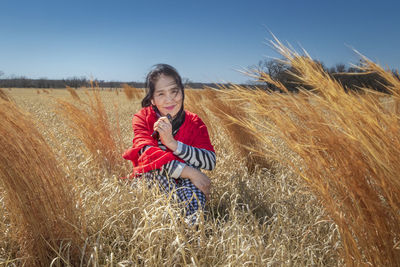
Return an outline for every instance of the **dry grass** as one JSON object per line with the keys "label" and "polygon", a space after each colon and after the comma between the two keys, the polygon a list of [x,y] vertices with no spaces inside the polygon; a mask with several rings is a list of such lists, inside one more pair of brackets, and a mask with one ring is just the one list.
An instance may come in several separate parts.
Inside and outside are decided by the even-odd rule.
{"label": "dry grass", "polygon": [[184,108],[199,115],[200,117],[209,129],[209,133],[211,137],[213,137],[218,134],[212,130],[214,130],[211,124],[213,119],[213,115],[210,109],[210,105],[213,102],[209,100],[214,98],[215,92],[209,89],[203,90],[185,90]]}
{"label": "dry grass", "polygon": [[9,93],[7,93],[4,89],[0,88],[0,99],[1,99],[5,101],[13,101],[12,98]]}
{"label": "dry grass", "polygon": [[[246,111],[245,110],[247,103],[242,101],[236,101],[231,98],[227,101],[224,93],[220,93],[228,88],[220,86],[218,90],[212,88],[208,88],[203,90],[189,90],[186,94],[186,99],[185,104],[187,108],[200,116],[205,123],[210,129],[210,134],[212,138],[222,134],[226,137],[224,141],[234,152],[238,158],[245,159],[245,164],[249,172],[254,172],[258,168],[265,168],[272,170],[274,165],[273,161],[257,154],[253,152],[253,148],[259,146],[259,141],[251,134],[247,128],[232,122],[231,117],[236,118],[247,118]],[[211,122],[213,120],[218,120],[223,131],[215,132]],[[232,144],[237,144],[233,146]]]}
{"label": "dry grass", "polygon": [[5,205],[9,221],[8,229],[2,230],[11,231],[10,238],[17,242],[19,252],[14,251],[13,255],[18,257],[29,266],[44,266],[49,265],[52,259],[57,258],[61,263],[66,256],[67,262],[78,263],[81,256],[79,250],[83,244],[84,236],[84,228],[80,220],[80,213],[76,197],[73,191],[75,187],[73,181],[66,179],[65,175],[58,166],[56,158],[52,151],[34,125],[31,118],[19,110],[14,104],[7,101],[0,100],[0,114],[2,121],[0,128],[0,143],[2,150],[0,157],[0,175],[2,187],[2,201]]}
{"label": "dry grass", "polygon": [[[302,266],[306,265],[335,266],[343,264],[338,254],[341,245],[336,225],[331,221],[326,219],[326,215],[320,204],[300,182],[298,178],[285,167],[272,173],[266,169],[259,169],[251,173],[244,166],[248,160],[237,155],[231,142],[231,137],[218,117],[207,108],[200,115],[209,128],[217,155],[217,166],[215,170],[207,173],[213,181],[212,198],[208,205],[206,219],[199,227],[190,228],[183,222],[175,205],[168,202],[165,197],[140,182],[130,185],[117,182],[116,178],[127,174],[127,171],[116,171],[112,174],[95,162],[91,154],[82,153],[83,143],[75,137],[74,132],[62,122],[60,116],[51,112],[57,98],[64,99],[70,98],[67,90],[54,90],[54,97],[32,94],[33,90],[13,90],[13,95],[18,105],[32,112],[43,126],[42,131],[46,135],[54,135],[64,149],[68,163],[67,176],[75,182],[74,191],[79,194],[81,201],[81,211],[86,222],[88,237],[81,249],[81,257],[88,260],[82,262],[82,266],[143,265],[231,265],[235,266],[250,265],[289,265]],[[131,123],[132,115],[140,109],[140,103],[129,101],[123,94],[118,96],[110,92],[98,92],[102,97],[105,110],[112,115],[114,108],[114,102],[118,103],[121,128],[125,148],[131,145],[132,132]],[[6,205],[0,200],[0,254],[0,264],[9,260],[18,264],[23,261],[14,255],[19,247],[7,241],[10,234],[9,214],[3,211]],[[202,100],[208,108],[213,102],[213,92],[205,94]],[[80,97],[85,103],[95,97],[89,94]],[[58,162],[65,165],[65,159],[59,157]],[[111,122],[113,117],[107,116]],[[188,89],[187,96],[192,92]]]}
{"label": "dry grass", "polygon": [[[64,245],[59,244],[56,250],[62,252],[63,260],[57,255],[47,254],[60,266],[63,261],[82,266],[146,265],[241,266],[246,265],[269,266],[329,266],[356,265],[399,266],[399,170],[400,166],[399,81],[370,61],[365,61],[364,70],[377,72],[387,80],[390,96],[365,90],[363,94],[345,93],[344,89],[309,58],[300,56],[286,48],[278,42],[276,46],[294,68],[298,80],[313,88],[313,92],[301,90],[298,94],[265,92],[233,85],[219,90],[186,90],[185,107],[199,115],[207,125],[217,156],[217,168],[207,173],[213,181],[212,198],[208,205],[205,220],[197,227],[188,227],[179,214],[179,208],[154,188],[149,189],[143,181],[138,180],[125,184],[115,179],[127,174],[120,161],[120,139],[125,149],[131,145],[132,134],[131,117],[140,109],[140,95],[132,102],[127,96],[93,90],[82,96],[78,106],[64,99],[69,98],[67,90],[55,90],[52,97],[36,95],[34,90],[12,90],[12,96],[17,104],[33,113],[43,126],[41,130],[46,137],[54,135],[65,151],[66,157],[56,157],[51,166],[64,165],[71,185],[80,198],[80,211],[75,211],[87,225],[84,244],[72,243],[81,248],[79,258],[67,253]],[[0,263],[21,263],[26,259],[18,258],[17,251],[24,246],[9,240],[20,230],[11,223],[20,211],[8,203],[9,190],[0,187]],[[35,134],[19,147],[45,142]],[[273,169],[266,163],[255,163],[255,152],[267,162],[274,162]],[[30,177],[32,169],[48,166],[37,161],[25,177]],[[61,115],[52,113],[54,103],[58,105]],[[51,218],[57,218],[53,211],[43,210]],[[268,75],[261,73],[261,79],[272,82]],[[45,151],[49,161],[55,154],[51,151]],[[15,140],[5,136],[7,147]],[[34,215],[27,213],[27,219],[37,220]],[[49,194],[62,195],[54,188]],[[43,188],[33,183],[30,188]],[[20,157],[25,160],[31,158],[25,155]],[[10,174],[10,179],[21,176]],[[23,170],[18,164],[14,168]],[[83,260],[76,264],[76,258]]]}
{"label": "dry grass", "polygon": [[[17,104],[33,113],[43,126],[40,130],[48,143],[54,142],[50,136],[54,135],[67,156],[62,158],[49,149],[28,119],[10,103],[2,101],[2,118],[11,123],[1,125],[1,131],[16,129],[1,134],[2,147],[9,147],[1,160],[0,169],[4,184],[0,191],[0,264],[22,264],[26,259],[19,257],[18,250],[22,249],[26,255],[33,255],[33,243],[21,243],[24,237],[39,242],[36,258],[48,262],[52,260],[60,266],[67,262],[81,266],[104,265],[189,265],[326,266],[357,265],[400,266],[400,216],[399,211],[400,135],[399,112],[400,82],[377,65],[367,60],[362,68],[366,71],[375,72],[386,79],[391,95],[384,95],[365,89],[362,94],[348,93],[308,57],[300,56],[276,41],[275,45],[293,68],[295,77],[314,91],[300,90],[297,94],[265,92],[233,85],[219,90],[186,90],[185,107],[199,115],[207,125],[217,156],[217,168],[207,173],[213,181],[212,198],[206,211],[206,219],[197,227],[188,227],[179,214],[179,208],[154,189],[149,189],[141,180],[126,184],[115,179],[128,174],[121,161],[120,150],[131,145],[132,134],[131,123],[132,115],[140,109],[141,95],[134,96],[132,102],[127,96],[94,90],[80,97],[79,105],[64,100],[69,97],[67,90],[55,90],[50,98],[33,90],[14,90],[10,93]],[[82,239],[71,237],[71,248],[68,254],[68,240],[60,244],[52,233],[74,233],[65,221],[77,226],[76,231],[87,233]],[[76,201],[71,191],[80,196],[80,211],[74,210]],[[255,73],[263,79],[285,88],[265,74]],[[61,116],[52,112],[54,103],[58,105]],[[49,241],[58,253],[52,252],[43,240]],[[64,166],[68,180],[56,166]],[[16,188],[6,184],[21,181]],[[67,218],[56,225],[52,223],[59,218]],[[255,152],[265,163],[256,162]],[[43,232],[43,225],[52,230]],[[23,219],[28,223],[14,223]],[[86,222],[87,228],[83,227],[80,221]],[[273,169],[267,163],[274,162]]]}
{"label": "dry grass", "polygon": [[125,94],[128,100],[139,99],[141,100],[144,96],[144,90],[139,89],[132,87],[127,84],[123,84],[123,91]]}
{"label": "dry grass", "polygon": [[119,121],[113,129],[111,125],[98,89],[94,89],[87,93],[89,101],[87,103],[80,101],[79,106],[64,100],[58,99],[57,112],[61,114],[68,124],[73,130],[73,134],[81,140],[98,164],[109,172],[117,170],[123,165],[122,153],[121,134],[119,128]]}
{"label": "dry grass", "polygon": [[67,90],[70,94],[74,100],[80,101],[80,98],[75,89],[72,88],[68,86],[66,86]]}
{"label": "dry grass", "polygon": [[[328,213],[338,226],[343,244],[342,255],[348,265],[372,264],[374,266],[400,266],[399,242],[400,238],[400,180],[398,179],[400,171],[400,117],[397,109],[400,95],[400,82],[389,73],[365,58],[364,70],[375,72],[387,81],[394,109],[388,109],[386,104],[381,100],[389,97],[378,93],[366,90],[361,94],[346,93],[343,87],[322,70],[322,68],[308,57],[301,56],[287,48],[276,40],[272,43],[286,58],[287,62],[296,70],[292,74],[305,84],[313,87],[313,92],[302,90],[297,94],[288,94],[270,93],[258,90],[250,91],[238,87],[228,93],[236,100],[241,99],[250,103],[251,108],[245,109],[253,119],[249,121],[233,118],[236,123],[248,128],[261,142],[268,144],[268,150],[261,148],[257,150],[261,153],[273,157],[283,164],[289,166],[299,174],[321,201]],[[276,136],[285,143],[283,147],[276,144],[270,136]],[[272,81],[265,72],[260,78],[266,81]],[[260,115],[264,116],[268,119],[262,122],[255,118]],[[288,154],[287,150],[294,152]]]}

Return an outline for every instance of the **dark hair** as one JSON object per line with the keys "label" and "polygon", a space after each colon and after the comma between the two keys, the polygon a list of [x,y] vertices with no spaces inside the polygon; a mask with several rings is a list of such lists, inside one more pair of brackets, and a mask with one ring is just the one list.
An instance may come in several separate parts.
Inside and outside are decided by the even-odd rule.
{"label": "dark hair", "polygon": [[155,89],[155,84],[159,78],[162,74],[166,76],[172,77],[175,81],[177,85],[181,90],[183,95],[182,102],[183,104],[184,96],[184,86],[183,86],[181,77],[175,68],[167,64],[157,64],[153,66],[152,70],[148,73],[146,78],[145,85],[146,94],[142,101],[142,107],[146,107],[151,105],[151,100],[153,97]]}

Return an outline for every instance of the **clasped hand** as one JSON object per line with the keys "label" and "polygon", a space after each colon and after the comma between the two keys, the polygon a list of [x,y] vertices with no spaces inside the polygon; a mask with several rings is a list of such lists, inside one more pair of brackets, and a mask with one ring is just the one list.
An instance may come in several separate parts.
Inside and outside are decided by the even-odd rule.
{"label": "clasped hand", "polygon": [[162,143],[163,144],[170,149],[170,150],[175,151],[177,147],[177,143],[172,134],[172,125],[168,118],[164,116],[158,119],[155,123],[153,127],[153,129],[159,133],[160,139]]}

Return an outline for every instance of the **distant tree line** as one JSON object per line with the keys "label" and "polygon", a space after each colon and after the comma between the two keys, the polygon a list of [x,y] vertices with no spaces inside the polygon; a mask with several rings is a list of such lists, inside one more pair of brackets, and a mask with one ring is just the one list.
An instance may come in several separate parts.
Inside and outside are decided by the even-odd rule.
{"label": "distant tree line", "polygon": [[[17,77],[1,78],[4,73],[0,71],[0,84],[0,88],[55,88],[66,88],[67,86],[76,89],[84,87],[91,87],[91,81],[85,77],[72,77],[65,79],[58,80],[54,79],[41,78],[37,79],[31,79],[23,76]],[[113,89],[117,88],[121,88],[123,84],[127,84],[133,87],[138,88],[144,88],[144,82],[135,82],[107,81],[95,79],[92,82],[93,86],[97,86],[101,88],[109,88]],[[202,88],[205,86],[216,87],[215,83],[207,83],[193,82],[186,78],[182,79],[186,87],[191,88]]]}
{"label": "distant tree line", "polygon": [[[356,91],[363,87],[371,88],[371,89],[382,92],[386,92],[385,86],[386,82],[380,76],[375,73],[366,73],[360,70],[356,65],[353,67],[348,67],[344,64],[336,64],[335,66],[328,68],[320,61],[314,61],[320,65],[325,72],[342,84],[345,90],[351,90]],[[269,74],[272,79],[280,82],[290,91],[297,91],[300,85],[301,86],[307,89],[312,89],[301,84],[291,73],[296,73],[296,70],[279,60],[272,59],[268,60],[259,61],[258,65],[250,67],[253,69]],[[269,90],[275,91],[279,90],[275,85],[265,82],[256,82],[257,85]],[[400,80],[400,76],[398,71],[392,70],[391,72],[393,76]],[[360,66],[362,62],[360,60],[358,66]]]}
{"label": "distant tree line", "polygon": [[[73,77],[65,79],[58,80],[54,79],[41,78],[37,79],[32,79],[21,76],[22,77],[9,77],[11,78],[0,79],[0,87],[7,88],[66,88],[67,86],[75,89],[83,87],[91,87],[91,81],[85,77]],[[123,82],[115,81],[106,81],[96,79],[92,81],[93,86],[97,86],[101,88],[120,88]],[[143,87],[143,83],[135,82],[128,82],[129,85],[140,88]]]}
{"label": "distant tree line", "polygon": [[[367,87],[382,92],[386,92],[385,87],[385,82],[380,76],[375,73],[363,73],[357,66],[349,67],[341,63],[329,68],[325,67],[323,63],[319,61],[315,61],[326,72],[332,77],[341,83],[346,90],[352,90],[356,91],[363,87]],[[76,76],[60,80],[43,78],[35,79],[31,79],[23,76],[19,77],[13,77],[3,78],[4,72],[0,71],[0,88],[63,88],[70,87],[74,88],[91,87],[91,81],[84,76],[80,77]],[[259,61],[257,65],[249,67],[253,69],[269,74],[272,79],[280,82],[290,91],[296,92],[299,86],[303,86],[307,89],[312,89],[303,85],[290,73],[297,73],[292,67],[285,64],[279,60],[273,59]],[[144,82],[135,82],[107,81],[95,79],[92,82],[93,86],[97,86],[101,88],[121,88],[124,83],[136,88],[144,88]],[[183,78],[183,82],[187,88],[191,88],[218,87],[215,83],[207,83],[193,82],[187,78]],[[251,80],[246,84],[240,84],[246,86],[250,84],[256,85],[258,87],[279,92],[279,88],[270,83],[255,80]],[[400,76],[398,72],[393,70],[392,74],[400,80]],[[226,86],[229,84],[218,84]]]}

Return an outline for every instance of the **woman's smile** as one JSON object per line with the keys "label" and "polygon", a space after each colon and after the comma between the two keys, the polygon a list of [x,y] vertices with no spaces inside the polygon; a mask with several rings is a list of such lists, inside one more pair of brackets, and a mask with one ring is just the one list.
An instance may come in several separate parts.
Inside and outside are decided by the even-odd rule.
{"label": "woman's smile", "polygon": [[174,78],[170,76],[161,75],[158,79],[155,84],[155,89],[153,97],[151,103],[156,106],[162,116],[169,114],[173,117],[175,117],[181,108],[183,104],[183,94],[182,89],[178,87]]}

